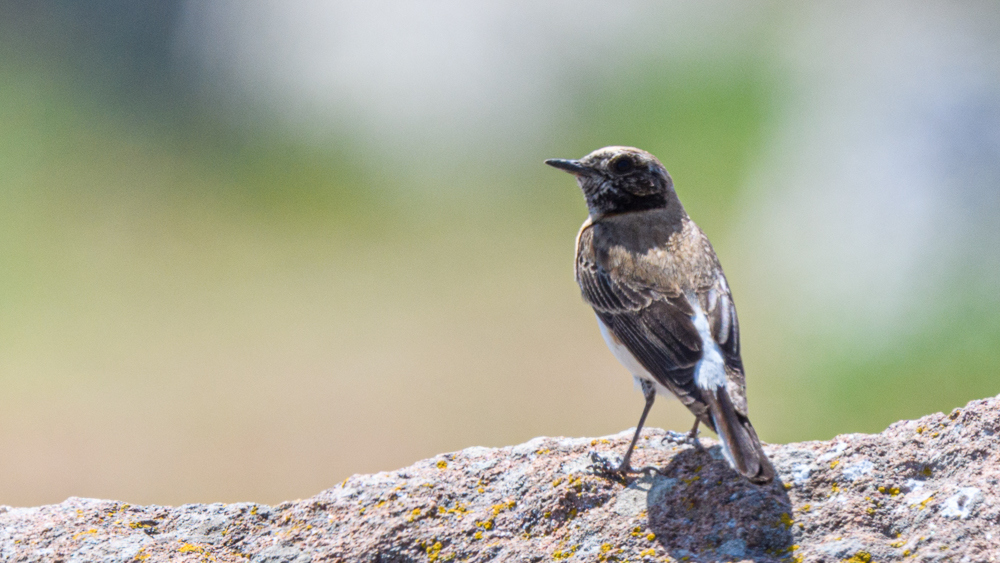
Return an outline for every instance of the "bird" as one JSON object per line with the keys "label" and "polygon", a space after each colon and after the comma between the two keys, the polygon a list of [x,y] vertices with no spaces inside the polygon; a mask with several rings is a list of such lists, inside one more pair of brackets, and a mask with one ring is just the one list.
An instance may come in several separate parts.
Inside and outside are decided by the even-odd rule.
{"label": "bird", "polygon": [[611,146],[598,149],[579,159],[548,159],[544,163],[574,175],[583,193],[589,213],[576,237],[575,276],[584,300],[594,309],[602,336],[615,357],[629,370],[644,393],[645,405],[629,448],[617,468],[609,470],[622,475],[633,472],[629,461],[656,395],[676,396],[696,417],[688,439],[695,442],[699,423],[711,428],[719,437],[723,455],[733,469],[754,484],[765,485],[773,481],[775,472],[749,419],[737,315],[729,285],[709,239],[687,214],[675,191],[671,176],[655,156],[635,147]]}

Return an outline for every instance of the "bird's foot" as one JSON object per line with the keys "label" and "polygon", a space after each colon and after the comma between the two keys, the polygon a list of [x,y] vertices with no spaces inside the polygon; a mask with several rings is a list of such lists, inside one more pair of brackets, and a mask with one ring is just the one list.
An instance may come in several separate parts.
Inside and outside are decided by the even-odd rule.
{"label": "bird's foot", "polygon": [[629,473],[633,472],[629,464],[623,463],[624,460],[615,462],[597,452],[590,452],[590,458],[591,462],[590,469],[594,474],[605,475],[622,479]]}
{"label": "bird's foot", "polygon": [[666,443],[670,443],[680,445],[690,445],[700,451],[704,451],[704,449],[697,437],[698,433],[697,432],[689,433],[683,433],[670,430],[666,434],[661,440],[661,444]]}
{"label": "bird's foot", "polygon": [[597,452],[591,452],[590,457],[592,462],[589,469],[596,475],[600,475],[627,484],[629,481],[629,475],[634,474],[639,474],[644,475],[652,473],[664,474],[659,468],[651,465],[640,467],[627,466],[620,461],[614,462]]}
{"label": "bird's foot", "polygon": [[[629,464],[625,464],[624,460],[620,461],[613,461],[597,452],[590,452],[590,457],[591,461],[590,470],[596,475],[603,475],[620,481],[625,482],[630,474],[645,474],[651,472],[659,473],[660,469],[654,466],[646,466],[635,468]],[[614,457],[619,457],[613,454]]]}

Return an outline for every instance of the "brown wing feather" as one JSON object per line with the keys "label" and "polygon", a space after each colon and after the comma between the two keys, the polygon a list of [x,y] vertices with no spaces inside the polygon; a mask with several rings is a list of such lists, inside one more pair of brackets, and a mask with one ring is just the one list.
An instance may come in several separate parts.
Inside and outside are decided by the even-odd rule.
{"label": "brown wing feather", "polygon": [[593,251],[589,229],[581,231],[577,254],[576,275],[584,298],[612,332],[659,382],[673,392],[700,418],[707,408],[693,379],[694,369],[701,357],[701,340],[690,318],[691,312],[690,305],[681,297],[666,297],[645,286],[615,277],[597,263]]}

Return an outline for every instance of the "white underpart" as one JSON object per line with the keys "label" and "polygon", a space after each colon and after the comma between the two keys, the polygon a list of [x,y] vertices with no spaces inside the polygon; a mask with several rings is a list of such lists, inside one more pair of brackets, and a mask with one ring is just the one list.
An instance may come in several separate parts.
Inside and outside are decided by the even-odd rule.
{"label": "white underpart", "polygon": [[725,364],[718,345],[712,336],[707,318],[696,296],[689,294],[687,299],[694,312],[691,319],[702,341],[702,357],[697,364],[695,370],[695,382],[701,389],[713,390],[719,387],[724,387],[726,383]]}
{"label": "white underpart", "polygon": [[601,334],[610,350],[619,362],[628,369],[633,376],[637,387],[640,386],[640,381],[643,380],[653,383],[656,390],[657,394],[668,397],[677,398],[666,387],[658,382],[649,371],[645,369],[623,343],[614,336],[604,322],[598,316],[597,320]]}

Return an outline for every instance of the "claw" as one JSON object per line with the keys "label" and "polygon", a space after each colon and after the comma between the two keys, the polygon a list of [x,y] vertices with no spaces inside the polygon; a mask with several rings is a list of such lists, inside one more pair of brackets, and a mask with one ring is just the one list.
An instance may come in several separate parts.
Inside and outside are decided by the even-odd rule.
{"label": "claw", "polygon": [[590,452],[590,458],[592,463],[590,469],[596,474],[603,474],[613,476],[625,477],[629,473],[633,472],[630,466],[625,465],[624,463],[614,464],[608,459],[597,452]]}
{"label": "claw", "polygon": [[703,451],[704,449],[697,437],[697,433],[682,433],[670,430],[666,434],[666,435],[661,438],[661,444],[666,443],[671,443],[681,445],[689,445],[694,447],[700,451]]}

